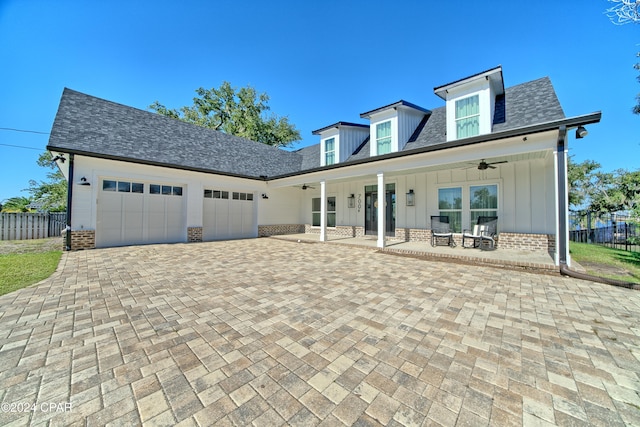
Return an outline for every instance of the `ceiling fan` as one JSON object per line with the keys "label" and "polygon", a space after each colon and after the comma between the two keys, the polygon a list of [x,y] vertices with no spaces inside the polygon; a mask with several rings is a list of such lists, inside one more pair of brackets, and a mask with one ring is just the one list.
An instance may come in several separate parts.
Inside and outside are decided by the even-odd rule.
{"label": "ceiling fan", "polygon": [[301,188],[303,190],[311,189],[315,189],[315,187],[310,186],[306,184],[303,184],[303,185],[298,188]]}
{"label": "ceiling fan", "polygon": [[483,158],[478,164],[477,167],[478,170],[485,170],[489,168],[494,169],[496,169],[496,167],[492,165],[498,164],[507,163],[507,161],[489,162],[491,163],[486,162]]}

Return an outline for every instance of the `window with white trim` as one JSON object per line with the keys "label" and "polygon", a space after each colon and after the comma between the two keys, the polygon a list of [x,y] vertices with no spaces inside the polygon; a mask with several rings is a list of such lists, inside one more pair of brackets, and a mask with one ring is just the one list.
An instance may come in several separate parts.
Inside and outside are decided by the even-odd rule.
{"label": "window with white trim", "polygon": [[335,138],[330,138],[326,140],[325,141],[325,165],[333,165],[335,162]]}
{"label": "window with white trim", "polygon": [[469,97],[455,101],[455,111],[456,133],[456,137],[459,139],[479,135],[479,119],[480,115],[479,106],[479,95],[474,95]]}
{"label": "window with white trim", "polygon": [[381,155],[386,154],[391,152],[391,144],[392,140],[391,133],[391,121],[386,121],[376,125],[376,139],[377,155]]}
{"label": "window with white trim", "polygon": [[449,217],[450,228],[452,232],[462,232],[462,187],[454,187],[452,188],[442,188],[438,189],[438,206],[440,215]]}
{"label": "window with white trim", "polygon": [[[336,197],[332,196],[327,198],[327,227],[336,227]],[[321,226],[321,198],[312,198],[312,226]]]}
{"label": "window with white trim", "polygon": [[[485,184],[481,185],[471,185],[462,187],[438,188],[438,206],[440,215],[449,217],[449,222],[451,226],[451,230],[458,233],[465,229],[472,229],[477,222],[478,217],[483,216],[498,216],[498,184]],[[464,216],[465,226],[462,225]]]}
{"label": "window with white trim", "polygon": [[497,185],[481,185],[477,186],[469,186],[470,208],[470,224],[473,225],[477,223],[477,218],[481,216],[497,216],[498,208],[498,192]]}

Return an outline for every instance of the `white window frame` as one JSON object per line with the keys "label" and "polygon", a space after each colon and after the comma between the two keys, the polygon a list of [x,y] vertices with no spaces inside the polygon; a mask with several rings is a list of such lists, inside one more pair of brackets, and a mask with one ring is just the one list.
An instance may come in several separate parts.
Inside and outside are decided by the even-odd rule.
{"label": "white window frame", "polygon": [[[458,233],[462,233],[462,228],[464,213],[464,190],[463,186],[447,186],[443,187],[439,187],[437,190],[437,198],[438,214],[442,216],[448,216],[447,213],[460,213],[460,225],[461,229],[457,230],[453,228],[453,222],[452,225],[452,231]],[[461,207],[458,209],[453,208],[449,209],[440,209],[440,190],[453,190],[458,188],[460,191],[460,203]]]}
{"label": "white window frame", "polygon": [[[471,226],[475,225],[473,222],[473,212],[491,212],[494,214],[491,216],[498,216],[500,199],[499,194],[499,187],[497,183],[478,183],[476,184],[469,184],[468,188],[468,192],[467,199],[469,206],[469,221]],[[471,189],[474,187],[495,187],[496,207],[494,208],[472,208],[471,205],[472,198],[472,194]]]}
{"label": "white window frame", "polygon": [[[336,138],[334,137],[330,137],[332,138],[327,138],[324,142],[324,154],[325,164],[326,166],[335,164],[336,162]],[[333,150],[328,150],[327,146],[329,142],[331,142],[333,146]],[[331,155],[332,156],[331,161],[329,161],[329,155]]]}
{"label": "white window frame", "polygon": [[[501,204],[501,182],[491,181],[489,182],[470,182],[460,185],[445,185],[437,188],[437,198],[438,214],[441,215],[451,212],[460,212],[461,224],[461,231],[454,230],[455,233],[460,233],[466,229],[472,229],[475,223],[472,223],[472,212],[484,212],[491,211],[493,216],[500,217]],[[496,208],[487,208],[471,209],[471,189],[474,187],[495,187],[496,191]],[[440,190],[451,189],[457,189],[458,187],[461,191],[461,209],[449,209],[441,210],[439,206],[440,198]]]}
{"label": "white window frame", "polygon": [[[336,219],[337,221],[337,197],[334,195],[328,195],[327,198],[327,228],[335,228],[337,224]],[[321,197],[314,197],[311,199],[312,205],[312,212],[311,210],[312,216],[311,223],[312,227],[320,227],[320,223],[314,225],[314,214],[318,214],[319,219],[321,214],[321,203],[320,205]],[[329,223],[330,225],[329,216],[333,214],[334,220],[334,225],[332,226],[328,225]],[[318,210],[314,210],[314,201],[317,200],[320,207]],[[329,202],[330,199],[333,199],[333,203],[334,209],[330,210],[331,205]]]}
{"label": "white window frame", "polygon": [[[456,138],[459,139],[480,135],[480,98],[479,94],[475,94],[456,100],[455,99],[454,107]],[[476,97],[476,102],[478,106],[478,113],[472,114],[466,116],[458,117],[458,103],[469,100],[470,99]],[[477,123],[477,132],[471,135],[460,136],[460,129],[459,124],[463,123],[467,123],[474,119],[475,119]]]}
{"label": "white window frame", "polygon": [[[376,154],[379,155],[387,154],[392,152],[393,148],[392,144],[393,140],[393,135],[392,120],[386,120],[376,124]],[[388,124],[389,128],[389,135],[387,136],[379,137],[380,127]],[[380,146],[381,143],[388,144],[388,151],[381,153]],[[389,140],[383,142],[381,140]]]}

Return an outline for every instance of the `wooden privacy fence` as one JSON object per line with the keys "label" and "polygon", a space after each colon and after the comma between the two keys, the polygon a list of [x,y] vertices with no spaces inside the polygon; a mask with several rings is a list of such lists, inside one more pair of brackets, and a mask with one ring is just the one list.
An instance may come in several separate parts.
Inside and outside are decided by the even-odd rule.
{"label": "wooden privacy fence", "polygon": [[66,226],[66,213],[0,213],[0,240],[19,240],[36,239],[61,236]]}

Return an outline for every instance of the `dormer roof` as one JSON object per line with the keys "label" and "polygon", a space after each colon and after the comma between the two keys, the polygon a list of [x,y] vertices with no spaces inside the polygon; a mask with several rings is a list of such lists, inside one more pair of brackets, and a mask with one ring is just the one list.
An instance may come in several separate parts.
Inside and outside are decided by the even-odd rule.
{"label": "dormer roof", "polygon": [[340,121],[336,123],[322,128],[317,130],[312,131],[313,136],[314,135],[319,135],[324,132],[330,129],[334,128],[338,129],[347,127],[351,127],[367,129],[368,130],[370,126],[367,124],[360,124]]}
{"label": "dormer roof", "polygon": [[501,65],[496,67],[461,79],[460,79],[450,83],[434,88],[434,93],[441,98],[445,100],[447,99],[447,92],[451,91],[455,89],[477,81],[483,78],[490,80],[495,96],[501,95],[505,93],[503,77]]}
{"label": "dormer roof", "polygon": [[380,112],[391,109],[406,108],[412,109],[421,112],[428,115],[431,111],[427,109],[421,107],[415,104],[402,100],[379,108],[360,114],[360,118],[369,118],[373,115]]}

